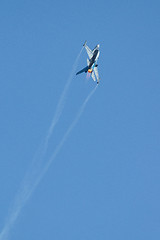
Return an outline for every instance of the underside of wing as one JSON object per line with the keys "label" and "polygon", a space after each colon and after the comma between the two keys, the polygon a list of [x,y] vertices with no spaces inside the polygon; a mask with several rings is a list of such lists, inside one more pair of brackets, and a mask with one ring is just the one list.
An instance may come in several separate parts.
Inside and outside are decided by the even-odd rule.
{"label": "underside of wing", "polygon": [[96,81],[96,77],[95,76],[94,71],[92,71],[91,76],[94,81]]}
{"label": "underside of wing", "polygon": [[85,44],[85,46],[84,46],[88,55],[90,59],[93,57],[93,53],[91,49]]}
{"label": "underside of wing", "polygon": [[98,72],[98,68],[96,67],[95,66],[94,71],[95,75],[97,79],[97,83],[99,83],[100,80]]}

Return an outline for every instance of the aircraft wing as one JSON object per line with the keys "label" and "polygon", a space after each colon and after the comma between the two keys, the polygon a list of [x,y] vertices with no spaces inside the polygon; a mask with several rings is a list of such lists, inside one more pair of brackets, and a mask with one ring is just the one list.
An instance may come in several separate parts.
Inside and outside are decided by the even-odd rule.
{"label": "aircraft wing", "polygon": [[95,75],[97,79],[97,83],[99,83],[100,80],[98,72],[98,68],[96,67],[95,66],[94,71]]}
{"label": "aircraft wing", "polygon": [[85,44],[84,46],[89,57],[90,60],[93,56],[93,51]]}
{"label": "aircraft wing", "polygon": [[87,72],[88,70],[88,66],[84,68],[75,74],[77,75],[83,72]]}
{"label": "aircraft wing", "polygon": [[94,71],[92,71],[91,76],[92,77],[94,81],[96,81],[96,77],[95,76]]}

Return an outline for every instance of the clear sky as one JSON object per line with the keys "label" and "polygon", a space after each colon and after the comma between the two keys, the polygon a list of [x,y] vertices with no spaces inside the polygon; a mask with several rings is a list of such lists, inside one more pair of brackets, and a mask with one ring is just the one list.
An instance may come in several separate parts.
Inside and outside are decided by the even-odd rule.
{"label": "clear sky", "polygon": [[[9,231],[9,236],[3,240],[29,239],[48,240],[52,239],[61,240],[95,240],[99,239],[104,240],[143,240],[160,240],[160,56],[160,0],[121,0],[78,1],[30,0],[7,0],[0,3],[0,105],[1,112],[0,123],[0,230],[1,233],[12,212],[14,200],[26,173],[30,171],[35,154],[40,149],[48,131],[55,113],[58,102],[71,73],[73,64],[82,47],[85,39],[91,49],[100,43],[99,73],[101,81],[93,96],[88,102],[79,120],[47,171],[22,208],[15,222]],[[94,89],[95,84],[91,79],[87,80],[84,73],[73,78],[66,95],[64,109],[49,141],[49,146],[44,157],[40,157],[44,165],[48,160],[63,137],[88,95]],[[86,66],[87,55],[84,49],[78,62],[77,71]]]}

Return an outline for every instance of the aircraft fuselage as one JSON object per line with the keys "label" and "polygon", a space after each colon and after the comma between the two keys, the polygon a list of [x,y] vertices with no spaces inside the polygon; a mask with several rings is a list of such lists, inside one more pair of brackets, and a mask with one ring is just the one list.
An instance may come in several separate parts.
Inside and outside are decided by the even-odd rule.
{"label": "aircraft fuselage", "polygon": [[94,68],[94,65],[97,61],[100,53],[98,49],[95,49],[94,53],[92,57],[89,61],[90,61],[88,68],[91,69],[93,66]]}
{"label": "aircraft fuselage", "polygon": [[[97,63],[99,56],[100,52],[99,49],[100,45],[99,44],[97,45],[96,46],[93,50],[89,49],[90,48],[86,45],[86,41],[83,46],[85,47],[89,57],[89,59],[87,59],[87,66],[75,74],[77,75],[83,72],[88,73],[86,72],[92,73],[94,70],[95,72],[95,67],[96,69],[96,72],[96,73],[98,77],[98,73],[97,71],[98,71],[96,67],[97,67],[98,66]],[[94,82],[95,81],[94,74],[91,74],[92,78],[94,78]]]}

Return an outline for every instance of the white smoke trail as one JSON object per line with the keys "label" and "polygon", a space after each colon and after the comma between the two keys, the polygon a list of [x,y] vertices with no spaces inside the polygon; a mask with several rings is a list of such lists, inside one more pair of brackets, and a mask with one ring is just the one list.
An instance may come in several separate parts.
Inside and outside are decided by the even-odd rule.
{"label": "white smoke trail", "polygon": [[32,194],[49,168],[52,163],[57,155],[61,149],[66,140],[70,133],[77,123],[83,112],[85,108],[87,103],[92,96],[96,90],[98,85],[91,91],[91,92],[87,97],[80,108],[80,109],[77,114],[70,126],[64,135],[61,141],[57,147],[56,148],[53,154],[44,167],[40,172],[38,172],[36,177],[34,178],[36,179],[32,179],[32,176],[29,177],[31,177],[28,182],[26,182],[23,184],[21,189],[15,200],[13,208],[11,213],[5,226],[0,234],[0,240],[7,240],[8,238],[8,234],[11,228],[17,219],[21,211],[21,210],[29,199]]}
{"label": "white smoke trail", "polygon": [[8,235],[11,228],[17,219],[21,211],[25,204],[29,199],[32,193],[39,182],[41,180],[37,181],[42,174],[42,169],[43,165],[41,162],[47,150],[48,144],[48,142],[59,119],[62,113],[64,107],[67,94],[72,80],[75,74],[75,73],[80,56],[82,52],[83,48],[82,48],[75,61],[73,65],[72,70],[61,95],[58,103],[56,109],[53,119],[48,132],[46,136],[45,140],[36,154],[31,164],[30,170],[28,171],[27,172],[22,183],[20,188],[16,196],[12,207],[4,227],[0,233],[0,240],[6,240],[8,239]]}
{"label": "white smoke trail", "polygon": [[[31,175],[34,178],[38,173],[42,167],[42,161],[44,157],[48,147],[48,143],[51,136],[56,125],[57,124],[62,113],[64,108],[69,87],[75,75],[76,70],[78,63],[80,57],[83,49],[85,48],[83,47],[82,47],[72,67],[72,69],[68,79],[66,83],[62,93],[59,100],[56,108],[55,113],[48,131],[45,138],[41,144],[32,161],[31,165],[24,178],[22,185],[24,186],[24,182],[29,182],[28,178],[29,179],[31,179]],[[32,185],[32,180],[31,183]]]}
{"label": "white smoke trail", "polygon": [[34,191],[34,190],[41,180],[49,168],[55,158],[61,149],[70,133],[77,123],[83,112],[89,100],[92,96],[96,90],[98,85],[96,85],[96,87],[92,90],[83,103],[80,108],[76,116],[68,129],[64,135],[61,141],[56,148],[53,154],[46,164],[45,165],[41,173],[37,179],[37,182],[36,180],[35,185],[32,185],[32,191]]}
{"label": "white smoke trail", "polygon": [[[13,211],[14,213],[12,217],[14,221],[14,219],[16,219],[19,214],[20,211],[36,188],[39,183],[46,173],[50,166],[61,149],[67,138],[72,130],[75,126],[82,114],[89,100],[92,96],[96,90],[98,85],[96,85],[96,87],[92,90],[83,103],[80,108],[76,116],[68,129],[64,135],[61,141],[56,148],[53,153],[48,162],[46,162],[41,170],[42,171],[37,172],[37,175],[35,175],[33,180],[32,178],[28,179],[23,186],[22,191],[20,191],[20,193],[17,197],[16,202],[15,200],[15,205],[14,209],[17,211]],[[1,237],[0,239],[1,240]]]}
{"label": "white smoke trail", "polygon": [[82,48],[76,59],[74,64],[73,65],[71,73],[66,84],[64,89],[62,93],[58,104],[56,110],[55,114],[50,127],[46,138],[45,141],[45,146],[47,147],[48,142],[51,135],[55,126],[57,123],[62,113],[65,103],[67,93],[72,80],[75,74],[75,73],[79,59],[81,54],[84,47],[82,47]]}

